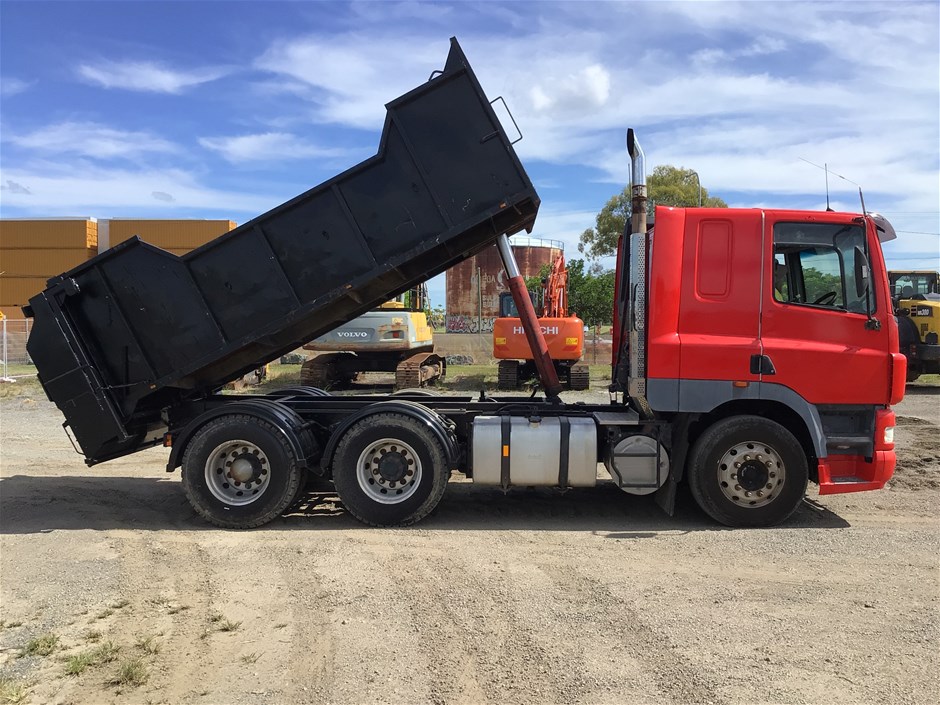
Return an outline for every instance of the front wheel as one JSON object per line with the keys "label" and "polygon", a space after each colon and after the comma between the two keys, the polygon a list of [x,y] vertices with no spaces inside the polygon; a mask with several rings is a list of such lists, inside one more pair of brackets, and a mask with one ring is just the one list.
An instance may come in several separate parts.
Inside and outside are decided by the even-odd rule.
{"label": "front wheel", "polygon": [[449,475],[446,453],[435,435],[423,424],[408,416],[389,412],[368,416],[355,423],[345,432],[336,449],[332,466],[334,484],[341,501],[350,513],[362,522],[376,526],[405,525],[417,522],[433,510],[443,495]]}
{"label": "front wheel", "polygon": [[208,521],[223,528],[249,528],[263,525],[281,514],[295,497],[301,482],[301,471],[289,445],[272,425],[256,417],[245,415],[231,415],[212,420],[197,431],[185,450],[182,461],[182,483],[184,491],[193,508]]}
{"label": "front wheel", "polygon": [[728,526],[743,527],[771,526],[783,522],[796,510],[805,495],[808,479],[808,467],[806,455],[794,435],[780,424],[758,416],[734,416],[719,421],[707,429],[695,443],[690,454],[688,479],[693,496],[701,509],[717,521]]}

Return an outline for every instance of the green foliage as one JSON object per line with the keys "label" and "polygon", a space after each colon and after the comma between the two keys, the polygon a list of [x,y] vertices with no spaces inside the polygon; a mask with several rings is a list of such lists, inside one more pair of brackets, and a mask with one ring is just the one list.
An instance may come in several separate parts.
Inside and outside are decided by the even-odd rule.
{"label": "green foliage", "polygon": [[568,262],[568,286],[569,312],[577,315],[589,326],[611,324],[614,294],[614,270],[604,270],[598,266],[592,267],[586,272],[584,260],[578,259]]}
{"label": "green foliage", "polygon": [[526,288],[531,292],[537,292],[541,290],[543,285],[543,280],[545,280],[549,277],[551,270],[551,264],[542,264],[538,275],[524,278]]}
{"label": "green foliage", "polygon": [[20,656],[48,656],[55,650],[59,643],[59,637],[53,633],[48,633],[31,640],[21,652]]}
{"label": "green foliage", "polygon": [[842,282],[841,277],[837,274],[826,273],[815,268],[810,267],[802,269],[807,302],[811,303],[829,292],[837,292],[837,298],[833,303],[836,305],[842,305]]}
{"label": "green foliage", "polygon": [[[630,187],[608,200],[597,216],[595,226],[584,231],[580,237],[579,250],[592,259],[611,255],[615,252],[618,239],[623,232],[632,213]],[[648,214],[652,215],[656,205],[687,207],[697,206],[699,202],[699,181],[694,170],[666,165],[656,166],[647,179],[648,201]],[[702,207],[728,207],[721,198],[708,196],[708,191],[703,186],[701,193]]]}

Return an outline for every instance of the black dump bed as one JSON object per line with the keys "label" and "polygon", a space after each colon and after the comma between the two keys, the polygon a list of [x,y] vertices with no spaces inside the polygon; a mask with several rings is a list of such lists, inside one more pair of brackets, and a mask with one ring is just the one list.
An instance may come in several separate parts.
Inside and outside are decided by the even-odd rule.
{"label": "black dump bed", "polygon": [[422,85],[389,103],[377,155],[180,258],[134,238],[49,281],[47,289],[32,299],[26,311],[36,321],[27,347],[48,397],[60,408],[90,464],[145,448],[163,433],[161,410],[203,395],[351,319],[474,254],[502,234],[531,229],[539,206],[539,198],[455,38],[444,69]]}

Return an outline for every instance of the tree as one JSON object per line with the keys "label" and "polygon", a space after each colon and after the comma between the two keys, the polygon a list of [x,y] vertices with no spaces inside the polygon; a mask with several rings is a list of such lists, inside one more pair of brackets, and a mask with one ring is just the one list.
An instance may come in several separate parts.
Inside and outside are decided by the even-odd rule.
{"label": "tree", "polygon": [[585,272],[584,260],[576,259],[568,262],[568,290],[569,312],[578,315],[588,326],[611,324],[614,296],[614,271],[594,266]]}
{"label": "tree", "polygon": [[[586,230],[581,234],[578,250],[592,259],[611,255],[616,251],[617,242],[632,214],[631,192],[629,187],[611,198],[597,215],[595,226]],[[688,207],[697,206],[699,202],[699,178],[693,170],[669,165],[660,165],[655,168],[647,180],[648,199],[648,214],[652,215],[656,205]],[[701,190],[702,207],[728,207],[721,198],[710,196],[704,186]]]}
{"label": "tree", "polygon": [[[576,259],[567,262],[568,277],[567,281],[569,313],[578,315],[588,325],[606,325],[611,324],[614,289],[614,270],[605,270],[598,265],[592,265],[586,272],[584,259]],[[526,288],[535,294],[537,309],[541,303],[541,296],[543,288],[543,281],[550,275],[551,265],[545,264],[541,268],[538,276],[525,278]]]}

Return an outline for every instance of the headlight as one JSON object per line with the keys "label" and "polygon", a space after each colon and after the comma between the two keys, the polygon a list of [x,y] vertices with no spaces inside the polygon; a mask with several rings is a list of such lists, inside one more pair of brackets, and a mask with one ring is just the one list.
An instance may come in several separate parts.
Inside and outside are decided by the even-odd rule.
{"label": "headlight", "polygon": [[894,444],[894,436],[895,426],[889,426],[884,428],[884,444]]}

